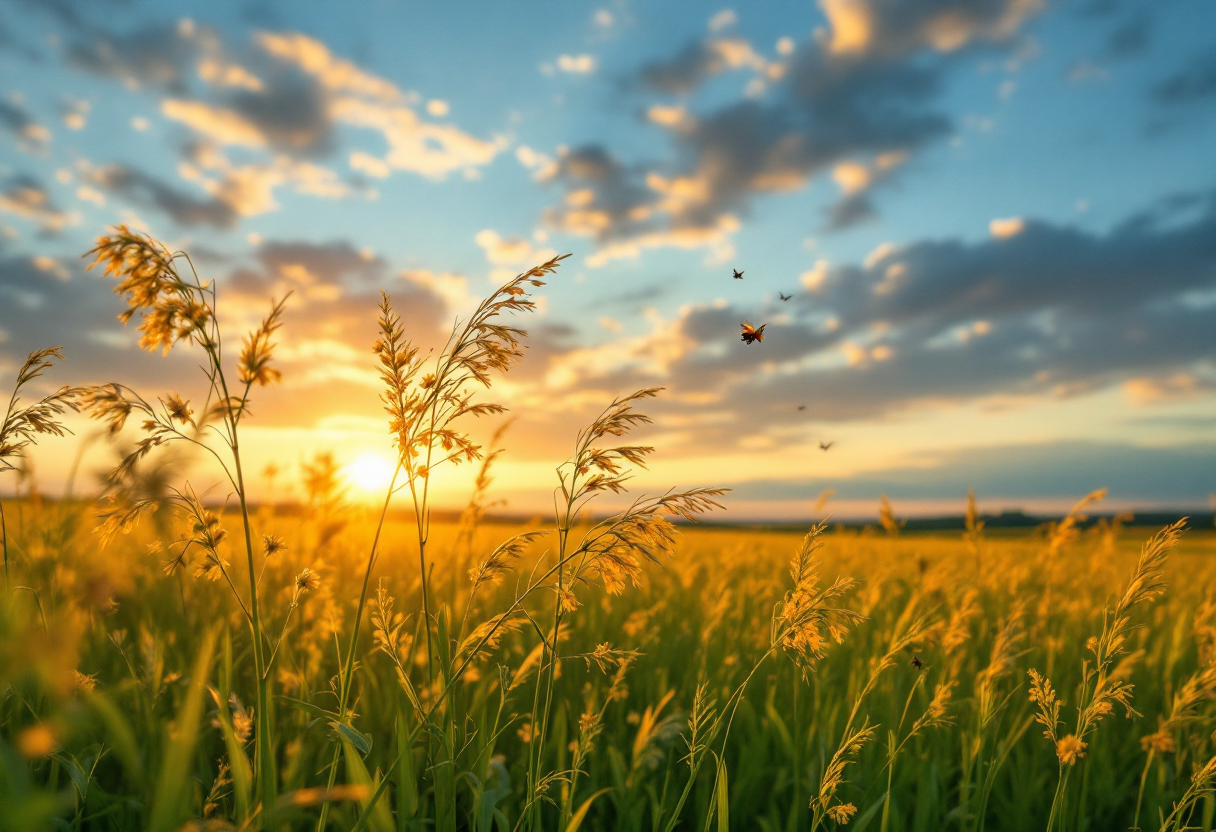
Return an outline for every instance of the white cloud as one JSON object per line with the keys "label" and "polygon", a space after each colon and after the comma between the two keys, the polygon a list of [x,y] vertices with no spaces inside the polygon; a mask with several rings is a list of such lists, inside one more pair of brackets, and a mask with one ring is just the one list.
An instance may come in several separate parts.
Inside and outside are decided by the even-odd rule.
{"label": "white cloud", "polygon": [[241,88],[252,91],[260,91],[264,89],[263,81],[239,64],[225,60],[217,55],[208,55],[199,60],[197,71],[201,80],[214,86]]}
{"label": "white cloud", "polygon": [[596,66],[596,61],[594,57],[588,54],[580,54],[576,55],[562,54],[556,60],[556,65],[557,69],[566,73],[577,74],[588,74],[594,71]]}
{"label": "white cloud", "polygon": [[667,378],[672,366],[697,346],[683,331],[684,310],[672,320],[666,320],[655,309],[647,309],[644,314],[651,327],[650,332],[632,338],[619,338],[594,347],[574,349],[555,358],[551,363],[545,376],[544,385],[550,390],[567,389],[582,380],[628,371],[655,378]]}
{"label": "white cloud", "polygon": [[678,105],[652,105],[646,113],[649,120],[664,127],[672,128],[682,125],[689,118],[685,107]]}
{"label": "white cloud", "polygon": [[989,227],[990,232],[993,237],[999,239],[1007,239],[1018,235],[1025,229],[1025,221],[1020,217],[1013,217],[1011,218],[1000,218],[994,219],[990,222]]}
{"label": "white cloud", "polygon": [[303,71],[314,77],[324,86],[332,91],[346,93],[389,103],[404,100],[403,92],[391,82],[364,71],[353,63],[334,56],[322,42],[299,33],[272,33],[262,32],[257,35],[257,42],[269,54],[280,60],[294,64]]}
{"label": "white cloud", "polygon": [[539,181],[546,181],[556,173],[558,167],[556,162],[548,155],[540,153],[525,145],[521,145],[516,148],[516,157],[520,164],[534,172],[533,178]]}
{"label": "white cloud", "polygon": [[354,98],[339,98],[332,106],[333,115],[342,122],[379,131],[390,147],[383,160],[390,168],[413,172],[431,178],[440,179],[455,171],[487,164],[507,145],[505,139],[499,138],[489,142],[478,139],[452,125],[425,122],[410,108],[402,105],[390,106]]}
{"label": "white cloud", "polygon": [[105,204],[105,197],[101,192],[87,185],[80,185],[76,191],[76,196],[83,201],[90,202],[102,208]]}
{"label": "white cloud", "polygon": [[824,259],[818,259],[813,268],[803,273],[800,277],[800,284],[807,290],[811,292],[819,291],[825,284],[828,278],[830,265],[828,261]]}
{"label": "white cloud", "polygon": [[484,229],[475,235],[475,243],[482,248],[488,262],[495,265],[529,267],[543,263],[555,257],[557,252],[552,249],[534,247],[531,241],[525,238],[516,236],[504,238],[493,229]]}
{"label": "white cloud", "polygon": [[737,14],[731,9],[727,8],[718,12],[711,17],[708,23],[709,30],[713,32],[719,32],[737,23],[738,19]]}
{"label": "white cloud", "polygon": [[364,173],[371,177],[383,179],[388,177],[391,173],[391,168],[386,162],[363,151],[356,151],[349,156],[349,164],[351,169]]}
{"label": "white cloud", "polygon": [[168,118],[182,123],[203,135],[225,145],[237,145],[257,148],[266,145],[261,131],[242,116],[230,110],[212,106],[203,102],[174,99],[165,99],[161,105],[162,114]]}

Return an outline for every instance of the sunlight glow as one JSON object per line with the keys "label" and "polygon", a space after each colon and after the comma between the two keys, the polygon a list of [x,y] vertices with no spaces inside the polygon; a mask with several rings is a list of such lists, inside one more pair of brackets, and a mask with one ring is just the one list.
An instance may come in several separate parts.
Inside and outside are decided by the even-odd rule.
{"label": "sunlight glow", "polygon": [[382,455],[374,453],[364,453],[345,465],[342,470],[344,478],[357,490],[370,495],[379,492],[383,492],[388,486],[392,478],[394,466],[391,460]]}

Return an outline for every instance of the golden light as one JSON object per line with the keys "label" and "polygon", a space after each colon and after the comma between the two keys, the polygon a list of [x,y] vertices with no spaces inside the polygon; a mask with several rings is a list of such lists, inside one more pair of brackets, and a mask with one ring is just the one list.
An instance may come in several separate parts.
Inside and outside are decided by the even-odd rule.
{"label": "golden light", "polygon": [[343,476],[352,487],[367,494],[383,493],[391,481],[394,469],[393,462],[385,456],[374,453],[364,453],[345,465],[342,470]]}

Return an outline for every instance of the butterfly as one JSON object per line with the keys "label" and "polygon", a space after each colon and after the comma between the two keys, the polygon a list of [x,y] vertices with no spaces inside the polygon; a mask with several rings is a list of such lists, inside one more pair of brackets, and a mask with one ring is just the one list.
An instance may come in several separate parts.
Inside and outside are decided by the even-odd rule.
{"label": "butterfly", "polygon": [[736,279],[743,279],[744,271],[735,269],[732,269],[733,273],[733,277]]}
{"label": "butterfly", "polygon": [[819,446],[822,451],[827,451],[834,443],[834,441],[830,441],[826,443],[820,440]]}
{"label": "butterfly", "polygon": [[787,301],[791,299],[793,295],[786,295],[778,291],[778,295],[781,301]]}
{"label": "butterfly", "polygon": [[924,666],[923,660],[920,660],[918,656],[914,654],[911,663],[917,670],[921,670]]}
{"label": "butterfly", "polygon": [[749,345],[755,342],[762,342],[764,337],[763,331],[767,325],[761,325],[758,329],[754,328],[751,324],[745,321],[741,324],[742,330],[741,335],[741,339],[744,343]]}
{"label": "butterfly", "polygon": [[797,406],[797,410],[800,412],[806,410],[806,406],[805,404]]}

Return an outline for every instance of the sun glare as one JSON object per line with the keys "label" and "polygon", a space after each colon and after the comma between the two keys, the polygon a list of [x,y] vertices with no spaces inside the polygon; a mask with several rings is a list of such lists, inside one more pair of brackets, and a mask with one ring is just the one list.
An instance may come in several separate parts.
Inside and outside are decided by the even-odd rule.
{"label": "sun glare", "polygon": [[393,463],[381,454],[367,453],[357,457],[343,467],[343,475],[353,488],[365,493],[370,494],[383,491],[390,483],[393,472]]}

